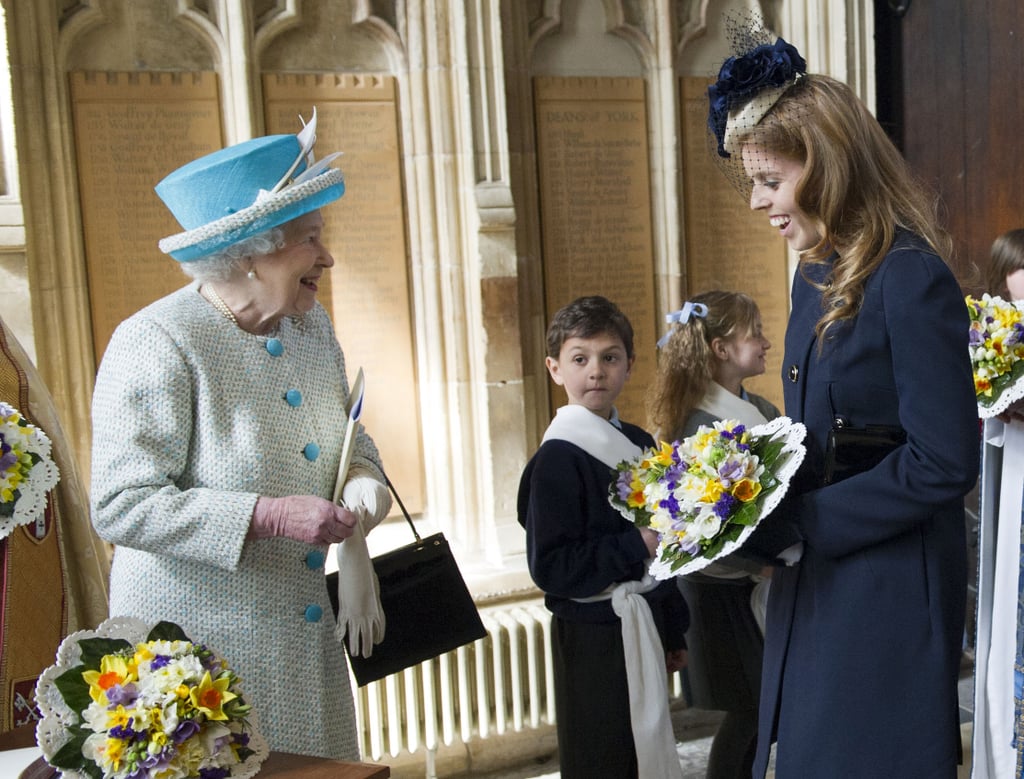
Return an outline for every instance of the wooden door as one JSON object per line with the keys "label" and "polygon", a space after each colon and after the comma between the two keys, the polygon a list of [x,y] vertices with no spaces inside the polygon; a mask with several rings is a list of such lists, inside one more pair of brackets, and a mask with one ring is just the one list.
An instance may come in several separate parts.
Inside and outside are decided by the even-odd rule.
{"label": "wooden door", "polygon": [[1019,82],[1024,69],[1024,5],[1015,0],[875,0],[879,119],[892,133],[914,170],[936,189],[942,200],[946,222],[952,233],[959,254],[957,268],[966,289],[973,292],[984,290],[989,248],[1000,232],[1024,226],[1024,93]]}

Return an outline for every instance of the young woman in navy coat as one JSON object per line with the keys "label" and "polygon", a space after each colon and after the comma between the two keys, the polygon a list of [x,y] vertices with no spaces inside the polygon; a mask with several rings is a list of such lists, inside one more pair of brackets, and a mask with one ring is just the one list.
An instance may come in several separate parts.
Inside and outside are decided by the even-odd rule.
{"label": "young woman in navy coat", "polygon": [[[795,66],[785,81],[725,103],[725,124],[718,122],[725,169],[742,163],[752,209],[763,211],[800,258],[793,284],[782,374],[786,415],[807,425],[807,456],[786,500],[752,537],[757,547],[789,561],[775,568],[769,601],[755,777],[763,777],[775,741],[777,779],[848,778],[955,779],[960,745],[957,687],[966,598],[966,551],[963,497],[976,482],[979,450],[977,412],[967,348],[968,316],[960,287],[945,261],[951,243],[935,219],[931,198],[914,183],[907,166],[870,113],[847,86],[828,77],[805,74],[798,52],[780,39],[752,55],[780,69]],[[840,425],[857,428],[879,425],[901,429],[906,435],[879,463],[826,486],[823,467],[829,430]],[[712,90],[712,128],[716,127],[715,97],[733,87],[722,79]]]}

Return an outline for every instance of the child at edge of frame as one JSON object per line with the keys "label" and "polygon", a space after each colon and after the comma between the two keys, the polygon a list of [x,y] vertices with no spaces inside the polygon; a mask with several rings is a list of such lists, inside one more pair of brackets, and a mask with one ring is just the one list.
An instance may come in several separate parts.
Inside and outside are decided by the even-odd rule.
{"label": "child at edge of frame", "polygon": [[[636,527],[611,506],[608,499],[615,466],[654,445],[653,437],[639,427],[619,419],[615,403],[629,377],[635,358],[632,324],[616,305],[602,296],[587,296],[576,299],[556,312],[547,331],[546,367],[553,381],[564,389],[569,403],[559,409],[522,474],[518,496],[518,519],[525,529],[528,565],[532,578],[545,595],[545,605],[552,614],[552,657],[561,779],[682,777],[668,707],[667,676],[686,665],[685,634],[689,621],[687,605],[674,581],[654,581],[647,572],[659,540],[653,529]],[[630,640],[638,620],[646,621],[648,641]]]}

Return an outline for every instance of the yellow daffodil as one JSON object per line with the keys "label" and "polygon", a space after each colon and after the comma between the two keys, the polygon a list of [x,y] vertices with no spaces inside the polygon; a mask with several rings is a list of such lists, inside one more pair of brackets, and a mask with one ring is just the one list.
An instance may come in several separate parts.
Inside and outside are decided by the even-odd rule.
{"label": "yellow daffodil", "polygon": [[108,711],[107,716],[107,728],[124,727],[129,724],[132,714],[121,705],[117,705],[112,711]]}
{"label": "yellow daffodil", "polygon": [[91,670],[83,673],[82,678],[89,686],[90,697],[95,701],[101,703],[107,704],[106,691],[115,685],[122,685],[132,680],[127,664],[124,658],[117,655],[105,655],[101,660],[99,671]]}
{"label": "yellow daffodil", "polygon": [[717,502],[724,490],[722,483],[715,478],[704,483],[700,501],[710,504]]}
{"label": "yellow daffodil", "polygon": [[627,499],[627,505],[632,508],[642,507],[645,505],[644,484],[638,477],[634,477],[630,483],[630,493]]}
{"label": "yellow daffodil", "polygon": [[744,478],[736,482],[733,487],[731,493],[734,497],[743,502],[749,502],[756,499],[762,489],[761,484],[748,478]]}
{"label": "yellow daffodil", "polygon": [[192,689],[190,693],[190,698],[194,706],[211,720],[228,720],[227,716],[223,711],[223,705],[238,696],[228,690],[231,680],[227,675],[216,680],[212,680],[210,673],[206,671],[199,685]]}

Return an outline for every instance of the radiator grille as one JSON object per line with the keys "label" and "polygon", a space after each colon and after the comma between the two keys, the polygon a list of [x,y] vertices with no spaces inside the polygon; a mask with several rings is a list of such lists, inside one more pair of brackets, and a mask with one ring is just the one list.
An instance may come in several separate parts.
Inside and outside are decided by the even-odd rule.
{"label": "radiator grille", "polygon": [[[555,725],[554,692],[551,662],[551,616],[538,599],[480,609],[487,634],[485,638],[356,690],[356,710],[362,754],[368,759],[385,762],[404,753],[433,752],[458,740],[467,743],[474,739],[499,738],[506,734]],[[678,698],[682,692],[678,674],[672,674],[671,697]]]}

